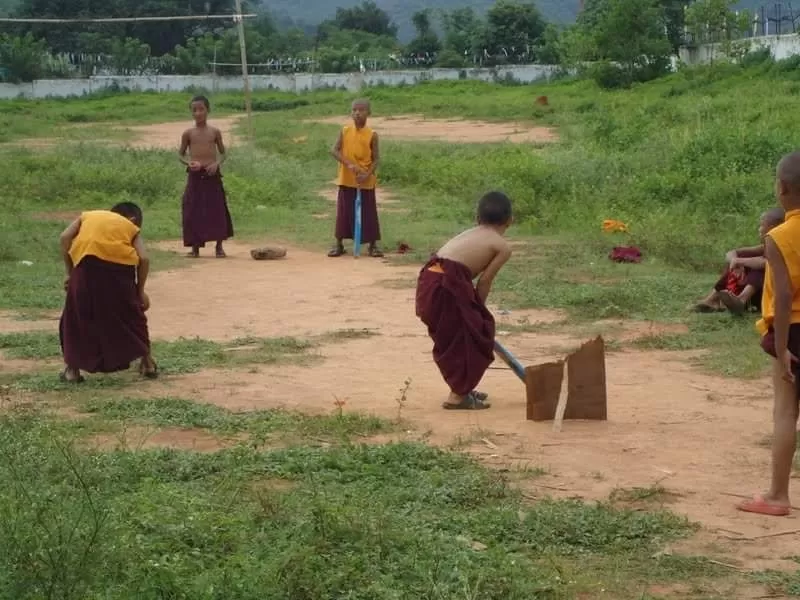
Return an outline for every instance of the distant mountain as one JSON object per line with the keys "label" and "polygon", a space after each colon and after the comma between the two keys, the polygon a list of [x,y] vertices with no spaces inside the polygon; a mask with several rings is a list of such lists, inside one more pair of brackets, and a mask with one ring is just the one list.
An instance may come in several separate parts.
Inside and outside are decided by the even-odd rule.
{"label": "distant mountain", "polygon": [[[409,41],[414,36],[414,29],[411,23],[411,17],[415,12],[428,8],[435,12],[444,11],[471,6],[481,14],[494,4],[494,0],[376,0],[376,4],[388,13],[399,29],[399,36],[402,41]],[[361,0],[263,0],[262,7],[280,18],[288,17],[303,24],[314,25],[333,16],[337,7],[350,7],[361,4]],[[546,19],[551,22],[568,23],[574,21],[581,0],[536,0],[536,4]]]}
{"label": "distant mountain", "polygon": [[[407,41],[413,37],[414,29],[411,23],[411,16],[418,11],[429,7],[433,12],[471,6],[481,14],[494,4],[494,0],[376,0],[376,4],[388,13],[399,29],[399,36],[402,41]],[[262,7],[276,15],[284,22],[292,20],[307,29],[333,16],[337,7],[350,7],[360,4],[362,0],[263,0]],[[533,0],[547,21],[554,23],[567,24],[573,22],[579,10],[580,0]],[[765,7],[770,14],[777,14],[776,7],[780,6],[780,13],[785,16],[789,14],[790,1],[772,2],[761,0],[742,0],[737,7],[755,10]]]}

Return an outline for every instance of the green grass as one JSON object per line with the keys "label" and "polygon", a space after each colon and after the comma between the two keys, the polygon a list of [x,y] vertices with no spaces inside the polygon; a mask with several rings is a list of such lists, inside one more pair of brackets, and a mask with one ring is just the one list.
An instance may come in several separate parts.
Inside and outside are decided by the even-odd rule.
{"label": "green grass", "polygon": [[80,406],[81,410],[107,421],[128,424],[132,423],[153,425],[157,427],[194,428],[224,434],[246,433],[257,437],[285,434],[307,438],[335,437],[345,439],[355,436],[366,436],[394,431],[392,425],[375,417],[351,413],[338,413],[333,416],[313,416],[279,410],[267,410],[243,412],[234,412],[209,404],[201,404],[188,400],[172,398],[135,399],[97,398],[85,401]]}
{"label": "green grass", "polygon": [[[792,573],[788,572],[768,571],[756,574],[754,579],[768,587],[771,593],[787,595],[791,597],[800,597],[800,568],[796,572]],[[795,557],[794,561],[800,564],[800,558]]]}
{"label": "green grass", "polygon": [[[304,446],[262,452],[246,445],[208,454],[169,450],[86,452],[73,447],[59,423],[30,412],[1,417],[0,438],[0,597],[24,600],[46,596],[62,598],[315,598],[393,599],[398,597],[507,599],[568,598],[580,593],[639,599],[650,585],[690,579],[700,584],[715,571],[703,558],[666,556],[651,558],[663,544],[689,534],[693,528],[684,520],[664,512],[641,513],[570,501],[544,501],[527,506],[502,476],[466,457],[417,444]],[[170,412],[152,403],[141,413],[134,402],[97,405],[97,410],[115,418],[137,418],[151,409],[168,423],[217,424],[237,418],[212,411],[198,413],[184,403],[168,401]],[[284,430],[308,434],[308,422],[275,416]]]}
{"label": "green grass", "polygon": [[[647,504],[645,512],[570,501],[525,502],[506,479],[461,455],[416,444],[354,445],[352,439],[395,430],[377,419],[343,413],[313,418],[273,410],[242,414],[172,398],[128,399],[118,389],[137,380],[134,373],[89,378],[80,391],[60,385],[53,373],[30,372],[3,378],[15,390],[32,391],[35,404],[52,391],[90,413],[81,427],[32,413],[0,413],[0,598],[124,599],[129,598],[346,598],[350,599],[653,598],[653,585],[689,584],[696,598],[730,598],[738,580],[701,557],[660,555],[663,545],[694,530],[685,520],[655,508],[665,498],[658,486],[618,492],[618,501]],[[785,110],[800,89],[792,74],[773,69],[719,67],[683,72],[629,91],[602,92],[586,81],[521,87],[455,82],[368,90],[377,116],[409,113],[542,123],[557,127],[562,141],[542,149],[501,143],[469,146],[384,139],[380,178],[409,212],[382,214],[383,244],[409,243],[413,253],[392,259],[395,264],[420,263],[449,236],[472,224],[475,199],[490,187],[507,190],[515,205],[515,257],[499,276],[491,299],[512,310],[533,307],[563,310],[571,331],[592,332],[600,319],[636,319],[686,325],[689,333],[652,336],[634,343],[644,349],[706,351],[696,359],[701,367],[734,376],[758,376],[766,364],[750,319],[688,315],[684,308],[711,288],[727,249],[755,243],[758,214],[773,204],[773,166],[783,152],[794,149],[792,114]],[[184,175],[172,152],[126,150],[82,144],[48,151],[0,146],[5,173],[0,185],[0,306],[26,316],[61,307],[63,269],[57,257],[57,239],[65,221],[42,217],[133,200],[144,207],[146,242],[179,238]],[[224,177],[238,239],[275,239],[321,250],[330,242],[332,220],[311,218],[332,208],[317,192],[334,178],[335,165],[327,153],[338,128],[305,120],[346,113],[351,93],[323,91],[297,97],[273,92],[256,93],[255,144],[233,148]],[[188,119],[187,94],[110,94],[81,100],[0,102],[0,142],[36,136],[84,141],[112,135],[112,125]],[[198,339],[156,343],[154,351],[165,374],[270,362],[308,360],[315,344],[376,335],[374,331],[348,330],[306,341],[250,339],[224,344]],[[115,430],[128,424],[194,429],[289,441],[285,449],[266,451],[256,443],[203,454],[173,450],[88,452],[71,443],[98,429]],[[3,356],[37,360],[57,359],[58,343],[52,333],[0,334]],[[614,245],[639,245],[646,259],[640,265],[616,265],[607,258]],[[241,95],[213,96],[214,116],[238,109]],[[600,223],[609,217],[627,222],[629,234],[603,234]],[[767,574],[769,582],[795,594],[796,576]],[[172,253],[155,252],[156,270],[181,264]],[[549,96],[550,107],[536,107],[531,100],[541,92]]]}

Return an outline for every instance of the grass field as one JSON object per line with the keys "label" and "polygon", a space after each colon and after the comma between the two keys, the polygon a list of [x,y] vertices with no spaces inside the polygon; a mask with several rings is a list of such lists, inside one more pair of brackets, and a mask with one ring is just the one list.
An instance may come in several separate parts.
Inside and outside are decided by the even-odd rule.
{"label": "grass field", "polygon": [[[0,598],[108,599],[131,598],[455,599],[749,597],[750,584],[800,596],[800,571],[739,574],[702,556],[662,551],[667,544],[692,535],[697,526],[663,509],[658,488],[626,490],[597,505],[568,500],[531,500],[514,484],[538,472],[500,473],[463,454],[436,449],[420,441],[383,444],[409,424],[392,420],[341,411],[314,416],[277,410],[238,413],[177,396],[140,397],[127,375],[94,380],[79,394],[53,380],[60,351],[53,332],[0,333],[2,357],[27,362],[29,368],[0,375],[0,392],[8,402],[0,426]],[[757,345],[751,318],[688,315],[685,306],[708,291],[729,248],[757,243],[757,216],[772,204],[774,162],[794,145],[792,113],[785,108],[800,85],[776,68],[719,68],[681,73],[627,92],[601,92],[588,82],[563,82],[530,87],[457,82],[369,90],[376,115],[415,114],[548,124],[557,128],[562,141],[548,147],[508,144],[475,145],[385,140],[381,180],[408,211],[382,214],[385,246],[409,243],[412,254],[391,259],[398,264],[420,262],[448,236],[471,224],[476,197],[491,187],[506,190],[514,200],[516,256],[499,278],[494,296],[510,307],[563,310],[564,321],[527,327],[532,331],[604,330],[604,320],[649,321],[676,326],[677,333],[655,333],[614,347],[705,351],[694,358],[705,371],[746,379],[763,375],[767,363]],[[0,146],[6,176],[0,182],[0,307],[26,319],[61,308],[62,269],[55,246],[66,214],[132,199],[145,209],[144,231],[148,242],[178,238],[183,180],[174,153],[97,146],[93,140],[125,138],[116,126],[188,119],[187,94],[122,94],[61,101],[15,101],[0,103]],[[328,151],[337,127],[308,120],[347,113],[350,94],[328,91],[300,96],[258,92],[254,147],[234,149],[224,174],[239,238],[271,238],[321,251],[330,243],[330,222],[309,216],[331,210],[319,192],[334,176]],[[193,373],[212,366],[247,370],[263,364],[311,364],[318,348],[359,332],[324,338],[257,338],[222,342],[194,338],[156,342],[160,362],[171,373]],[[179,437],[189,429],[215,447],[206,452],[188,446],[165,449],[137,443],[149,430]],[[612,246],[637,244],[646,259],[639,265],[616,265],[606,258]],[[228,94],[212,97],[216,116],[238,112],[242,97]],[[156,271],[181,265],[170,252],[154,251]],[[604,218],[627,222],[630,234],[603,234]],[[32,148],[18,142],[34,138],[56,139],[56,147]],[[533,105],[540,93],[549,96],[549,108]]]}

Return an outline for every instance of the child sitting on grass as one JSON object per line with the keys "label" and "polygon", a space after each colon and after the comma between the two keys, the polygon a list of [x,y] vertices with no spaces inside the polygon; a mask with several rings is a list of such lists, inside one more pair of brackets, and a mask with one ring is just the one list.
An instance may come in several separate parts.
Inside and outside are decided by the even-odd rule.
{"label": "child sitting on grass", "polygon": [[784,219],[784,211],[780,208],[774,208],[760,215],[759,234],[761,245],[733,250],[726,255],[728,266],[708,296],[692,307],[695,312],[705,313],[729,311],[736,315],[743,315],[747,310],[760,311],[766,264],[764,256],[764,238],[771,230],[782,223]]}

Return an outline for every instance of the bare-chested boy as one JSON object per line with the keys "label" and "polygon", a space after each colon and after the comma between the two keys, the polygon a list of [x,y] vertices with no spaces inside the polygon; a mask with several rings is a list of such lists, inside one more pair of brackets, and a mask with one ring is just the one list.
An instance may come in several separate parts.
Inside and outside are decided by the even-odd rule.
{"label": "bare-chested boy", "polygon": [[761,347],[773,357],[773,386],[774,392],[771,484],[768,492],[740,504],[738,510],[772,516],[788,516],[791,512],[789,486],[797,444],[797,424],[800,411],[798,379],[798,358],[800,354],[800,151],[784,157],[779,163],[776,176],[776,194],[785,212],[784,223],[770,231],[765,240],[765,253],[767,264],[762,308],[763,318],[756,325],[762,337]]}
{"label": "bare-chested boy", "polygon": [[[511,256],[511,247],[503,236],[512,222],[512,211],[510,199],[502,192],[488,192],[479,201],[477,215],[478,226],[463,232],[446,243],[420,271],[416,295],[416,313],[426,326],[434,343],[433,358],[451,391],[443,405],[444,409],[485,409],[490,407],[486,394],[474,391],[494,358],[495,321],[485,305],[495,276]],[[479,276],[478,282],[473,287],[473,279]]]}
{"label": "bare-chested boy", "polygon": [[194,97],[190,104],[195,126],[183,133],[179,153],[180,161],[187,166],[188,178],[182,201],[182,214],[184,246],[192,248],[188,256],[195,258],[199,256],[199,249],[212,240],[216,242],[216,257],[222,258],[226,257],[223,247],[223,241],[233,236],[233,227],[220,172],[220,167],[227,158],[226,151],[220,130],[207,124],[207,118],[210,107],[208,99],[203,96]]}

